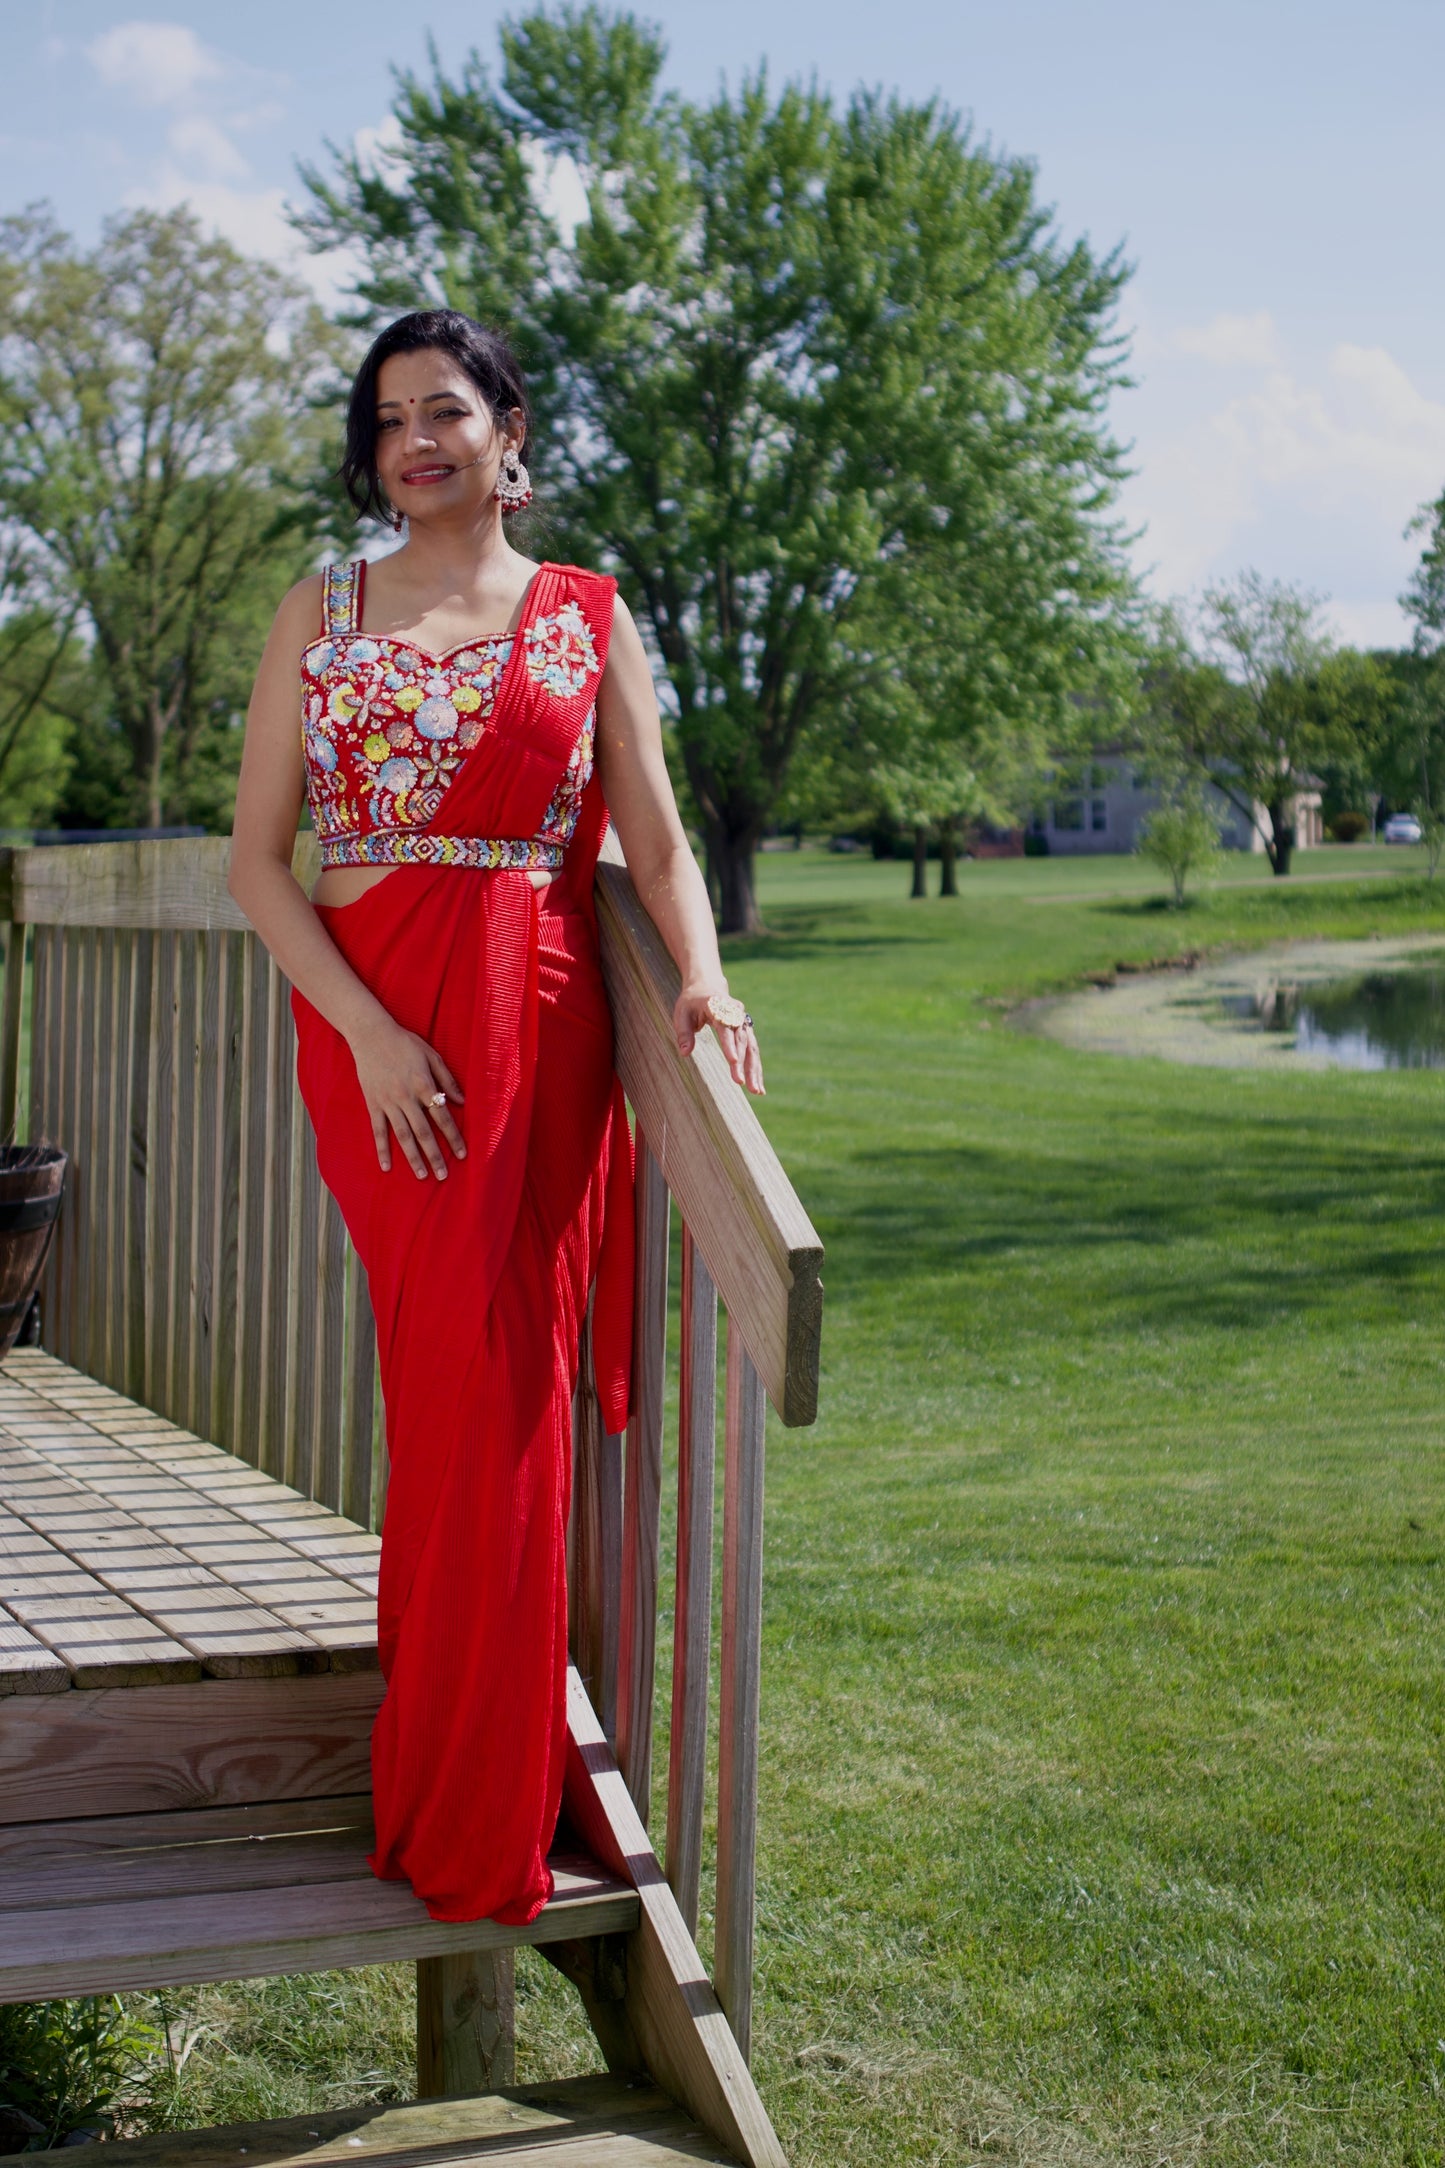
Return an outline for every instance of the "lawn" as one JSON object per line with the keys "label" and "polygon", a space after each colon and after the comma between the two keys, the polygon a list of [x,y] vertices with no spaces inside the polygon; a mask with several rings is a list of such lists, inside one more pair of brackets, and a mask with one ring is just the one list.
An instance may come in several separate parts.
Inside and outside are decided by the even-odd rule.
{"label": "lawn", "polygon": [[[1077,1053],[1012,1027],[1012,1004],[1116,963],[1288,937],[1445,927],[1445,903],[1407,851],[1312,852],[1287,884],[1245,861],[1182,915],[1158,907],[1158,878],[1128,860],[967,865],[958,900],[907,901],[908,867],[806,852],[762,860],[768,936],[731,945],[730,972],[758,1019],[770,1066],[765,1121],[828,1246],[822,1411],[814,1430],[770,1433],[756,2073],[796,2168],[913,2163],[1440,2163],[1445,2142],[1445,1877],[1440,1818],[1445,1196],[1439,1075],[1217,1072]],[[152,2112],[200,2121],[407,2083],[404,1976],[365,1978],[207,1991],[184,2006],[215,2024]],[[527,2076],[596,2061],[558,1983],[529,1955],[519,2018]]]}

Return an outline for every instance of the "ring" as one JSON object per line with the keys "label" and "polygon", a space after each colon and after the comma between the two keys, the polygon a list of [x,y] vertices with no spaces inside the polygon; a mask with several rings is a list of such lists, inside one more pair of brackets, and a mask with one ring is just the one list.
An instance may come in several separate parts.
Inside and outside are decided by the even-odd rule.
{"label": "ring", "polygon": [[707,1014],[714,1024],[725,1028],[740,1029],[752,1022],[742,1002],[734,996],[716,994],[709,997],[707,1004]]}
{"label": "ring", "polygon": [[440,1107],[447,1104],[447,1096],[445,1091],[439,1090],[431,1096],[429,1104],[434,1107]]}

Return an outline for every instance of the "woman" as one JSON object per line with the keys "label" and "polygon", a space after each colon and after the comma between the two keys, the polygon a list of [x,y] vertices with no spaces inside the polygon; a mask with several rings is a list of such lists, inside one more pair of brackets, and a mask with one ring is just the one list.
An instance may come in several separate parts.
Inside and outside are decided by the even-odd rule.
{"label": "woman", "polygon": [[[371,347],[350,397],[343,476],[358,512],[389,513],[406,543],[373,566],[330,567],[286,595],[267,643],[250,708],[236,808],[230,890],[293,985],[300,1089],[316,1130],[319,1164],[366,1268],[376,1321],[391,1470],[381,1563],[378,1642],[387,1691],[372,1737],[377,1875],[408,1879],[435,1918],[530,1922],[552,1893],[546,1856],[559,1810],[565,1743],[565,1537],[578,1340],[591,1300],[597,1376],[609,1429],[626,1420],[631,1274],[631,1155],[599,965],[591,883],[610,812],[640,895],[682,973],[674,1020],[680,1056],[711,1022],[737,1082],[762,1091],[757,1041],[722,972],[708,900],[669,788],[650,669],[637,629],[610,578],[521,556],[505,538],[503,516],[528,499],[529,404],[515,359],[498,336],[453,311],[405,316]],[[309,901],[289,870],[304,789],[320,840],[323,870]]]}

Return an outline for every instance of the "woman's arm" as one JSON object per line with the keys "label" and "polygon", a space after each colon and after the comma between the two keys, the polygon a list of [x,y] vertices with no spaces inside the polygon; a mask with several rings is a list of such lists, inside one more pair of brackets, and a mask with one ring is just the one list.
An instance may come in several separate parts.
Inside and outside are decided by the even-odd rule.
{"label": "woman's arm", "polygon": [[[706,886],[682,827],[664,757],[660,719],[650,666],[634,619],[618,596],[608,658],[597,701],[599,767],[605,796],[639,897],[658,929],[680,971],[683,986],[673,1014],[680,1055],[691,1054],[698,1031],[709,1022],[709,997],[728,992]],[[735,1030],[712,1024],[734,1080],[758,1094],[764,1089],[757,1041],[750,1028]]]}
{"label": "woman's arm", "polygon": [[419,1037],[402,1029],[346,963],[290,869],[305,783],[299,709],[299,658],[320,624],[320,578],[312,577],[291,590],[280,606],[262,657],[248,714],[236,803],[228,885],[230,892],[287,978],[352,1047],[382,1169],[390,1169],[392,1132],[415,1173],[447,1176],[437,1129],[460,1159],[466,1148],[449,1108],[429,1105],[438,1086],[460,1104],[463,1092],[435,1050]]}

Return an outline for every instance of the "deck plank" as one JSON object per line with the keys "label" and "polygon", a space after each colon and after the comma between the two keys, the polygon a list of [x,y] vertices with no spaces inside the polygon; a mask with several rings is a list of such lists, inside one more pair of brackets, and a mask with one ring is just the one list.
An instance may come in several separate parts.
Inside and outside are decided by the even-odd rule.
{"label": "deck plank", "polygon": [[[251,2168],[329,2168],[358,2160],[387,2163],[392,2168],[435,2168],[474,2161],[482,2168],[543,2168],[552,2160],[561,2168],[680,2168],[706,2162],[724,2168],[734,2159],[652,2083],[598,2075],[536,2084],[472,2097],[316,2112],[282,2120],[185,2132],[165,2132],[106,2144],[109,2168],[230,2168],[243,2155]],[[0,2168],[33,2164],[34,2155],[0,2159]]]}

